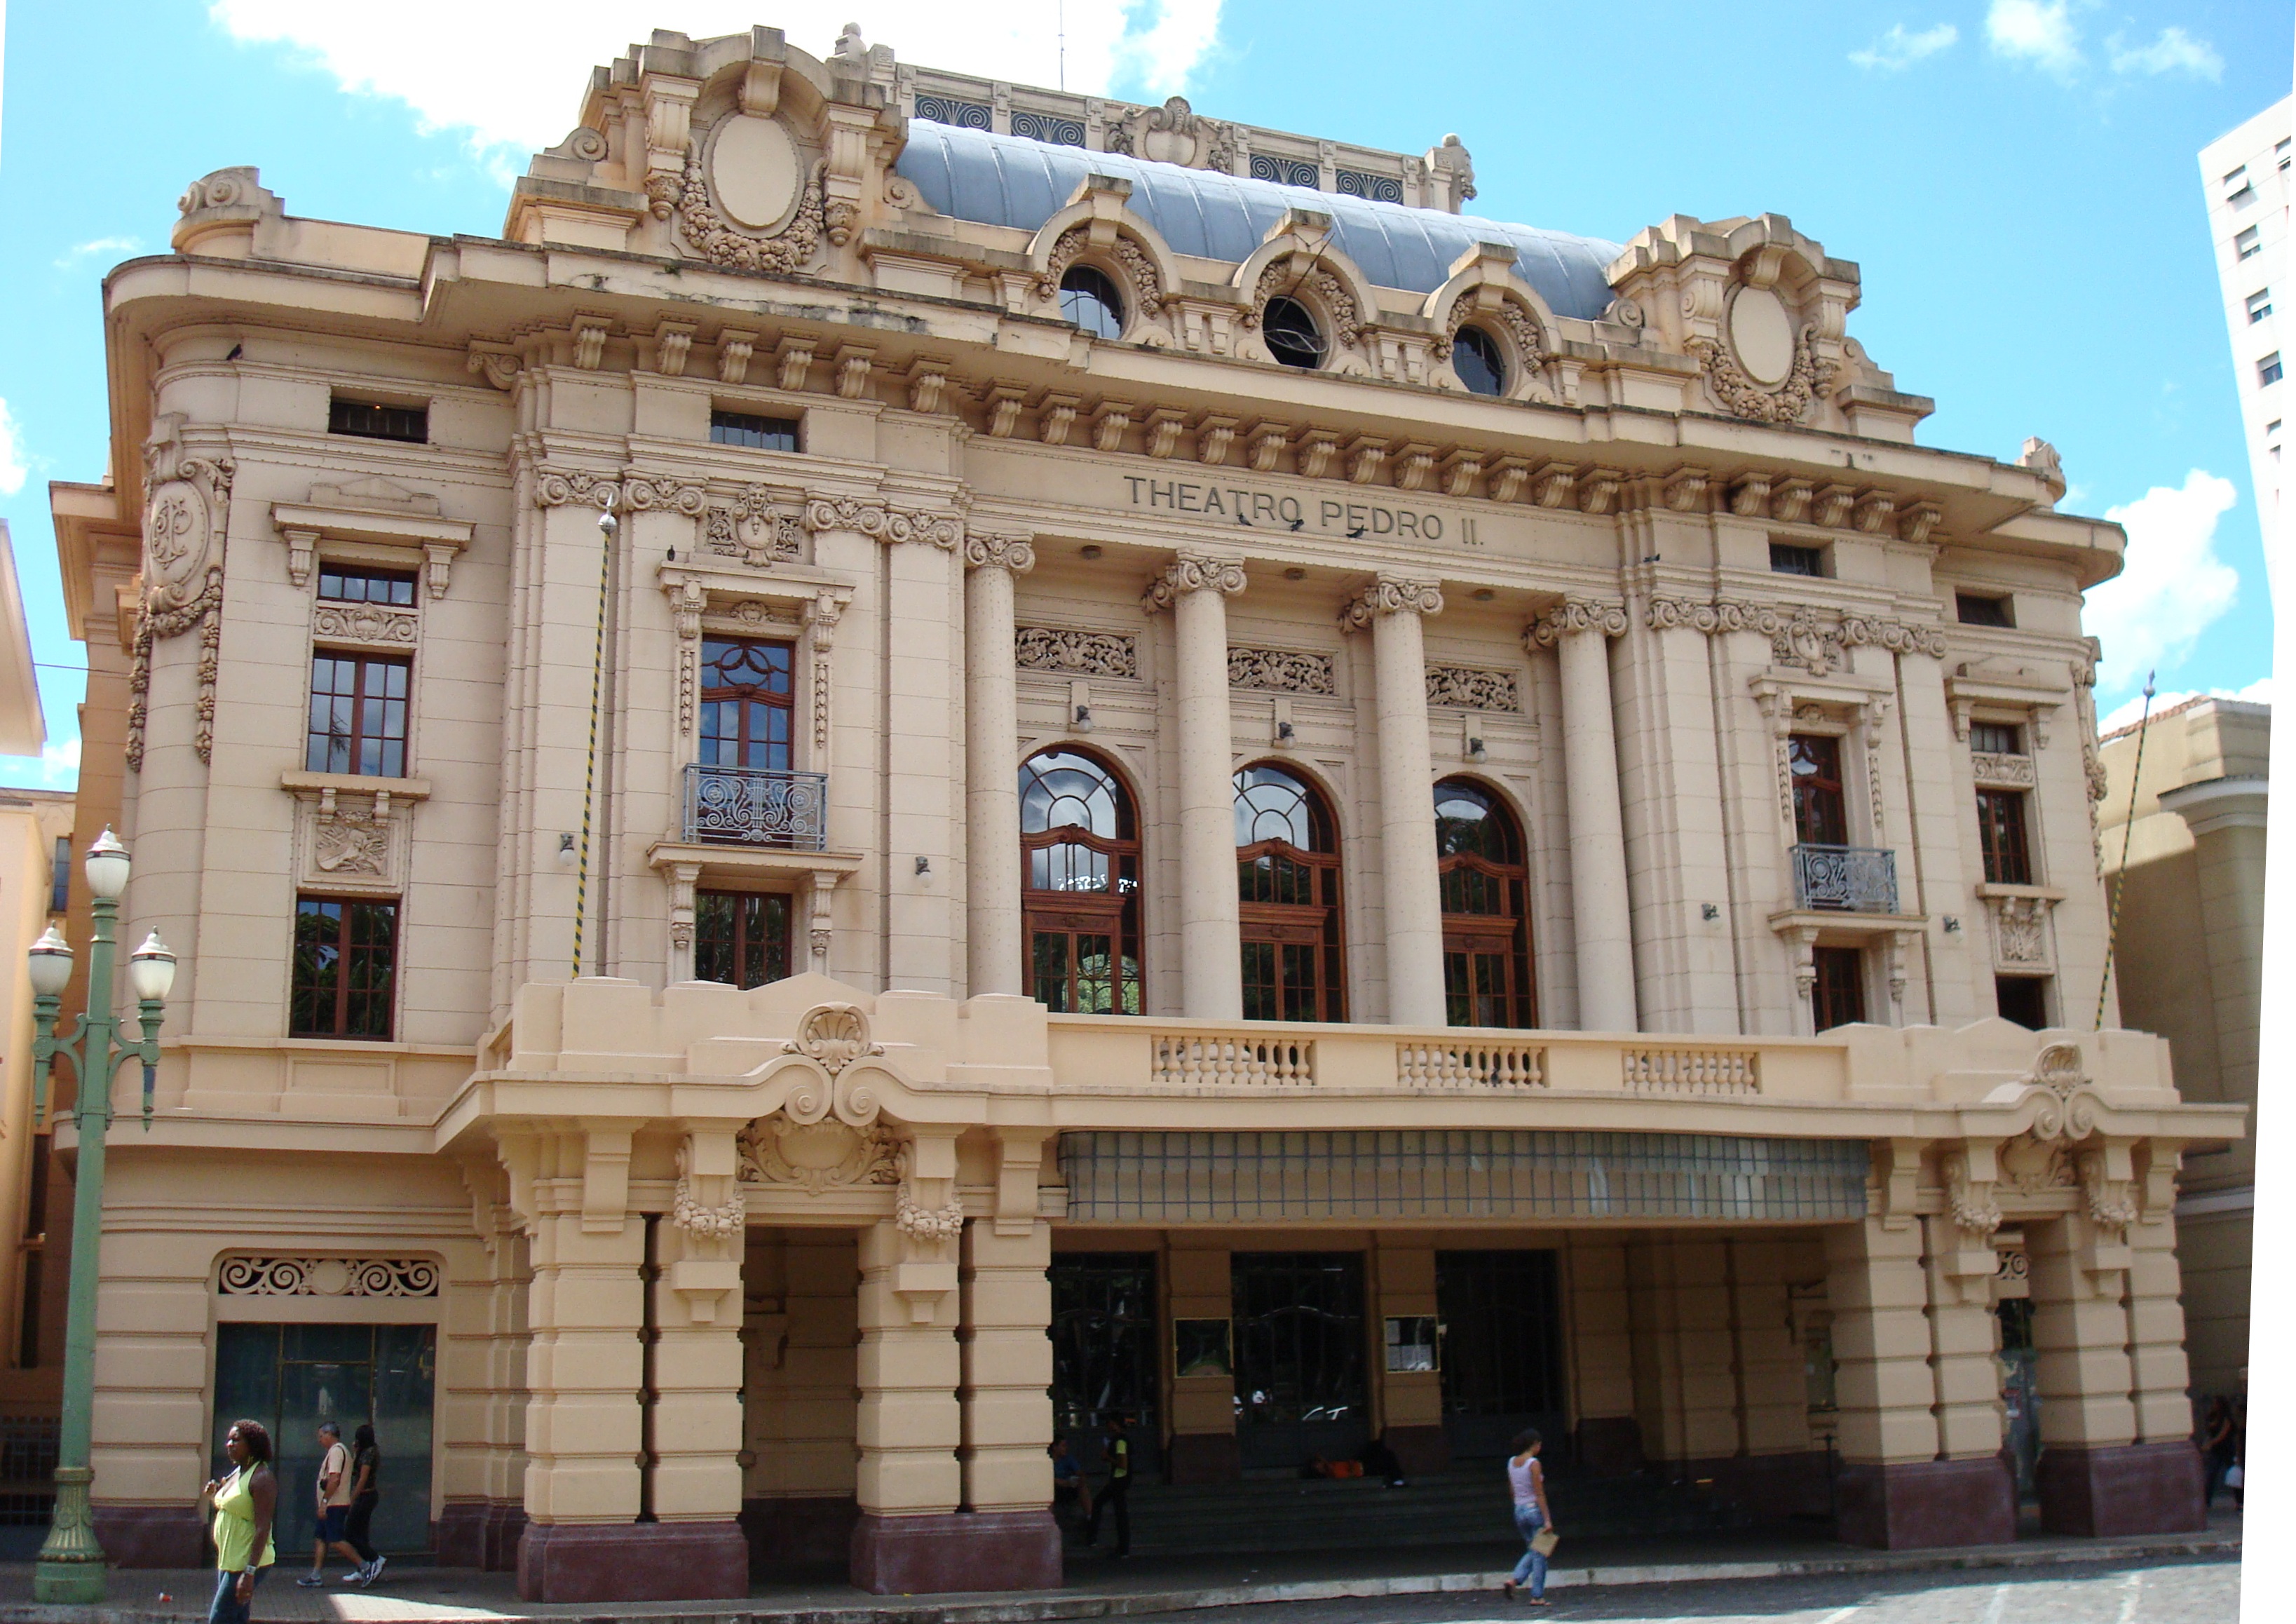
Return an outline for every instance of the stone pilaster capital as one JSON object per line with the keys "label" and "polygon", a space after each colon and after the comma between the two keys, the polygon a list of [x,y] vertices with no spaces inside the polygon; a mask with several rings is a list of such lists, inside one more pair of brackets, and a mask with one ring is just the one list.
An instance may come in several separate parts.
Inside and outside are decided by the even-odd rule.
{"label": "stone pilaster capital", "polygon": [[804,522],[808,530],[849,530],[891,546],[914,541],[948,551],[957,550],[964,536],[962,518],[955,513],[905,509],[877,499],[810,495],[804,508]]}
{"label": "stone pilaster capital", "polygon": [[1243,592],[1248,581],[1241,561],[1221,555],[1183,550],[1160,576],[1152,580],[1143,597],[1143,608],[1149,613],[1171,609],[1180,598],[1196,592],[1210,590],[1228,597]]}
{"label": "stone pilaster capital", "polygon": [[1370,626],[1376,616],[1406,612],[1429,616],[1439,614],[1445,607],[1439,583],[1382,573],[1347,603],[1339,619],[1342,630],[1352,631]]}
{"label": "stone pilaster capital", "polygon": [[967,529],[962,553],[965,569],[998,568],[1018,576],[1032,570],[1036,560],[1030,534],[1003,534]]}
{"label": "stone pilaster capital", "polygon": [[1623,636],[1628,628],[1628,613],[1621,603],[1571,597],[1543,612],[1525,628],[1524,638],[1526,649],[1546,648],[1569,635],[1593,632],[1610,637]]}

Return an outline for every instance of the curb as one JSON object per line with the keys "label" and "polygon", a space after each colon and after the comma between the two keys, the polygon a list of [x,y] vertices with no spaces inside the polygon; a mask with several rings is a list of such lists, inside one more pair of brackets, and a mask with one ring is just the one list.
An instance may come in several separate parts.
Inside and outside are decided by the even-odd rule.
{"label": "curb", "polygon": [[[971,1603],[906,1598],[864,1605],[584,1614],[570,1611],[491,1616],[578,1624],[616,1624],[642,1620],[665,1624],[1046,1624],[1052,1620],[1135,1617],[1246,1605],[1494,1590],[1494,1570],[1468,1572],[1252,1584],[1126,1593],[1065,1594]],[[1928,1571],[2021,1569],[2169,1557],[2240,1555],[2242,1538],[2194,1533],[2043,1546],[2001,1545],[1957,1550],[1745,1561],[1552,1569],[1549,1589],[1792,1578],[1874,1576]],[[73,1607],[19,1604],[0,1605],[0,1624],[181,1624],[197,1612],[103,1606]],[[406,1618],[434,1618],[455,1603],[436,1603]],[[389,1614],[365,1614],[361,1624],[387,1624]]]}

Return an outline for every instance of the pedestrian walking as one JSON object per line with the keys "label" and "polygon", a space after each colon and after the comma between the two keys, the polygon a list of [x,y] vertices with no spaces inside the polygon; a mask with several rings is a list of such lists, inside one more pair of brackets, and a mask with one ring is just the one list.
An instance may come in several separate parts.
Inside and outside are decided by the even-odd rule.
{"label": "pedestrian walking", "polygon": [[2234,1464],[2235,1447],[2234,1419],[2230,1405],[2222,1396],[2210,1399],[2203,1418],[2202,1448],[2208,1466],[2204,1491],[2204,1506],[2210,1505]]}
{"label": "pedestrian walking", "polygon": [[276,1558],[273,1530],[278,1489],[272,1466],[273,1446],[266,1431],[258,1422],[241,1419],[228,1429],[223,1448],[234,1469],[221,1480],[211,1479],[203,1486],[199,1502],[202,1513],[212,1511],[211,1532],[217,1554],[217,1579],[207,1624],[249,1624],[255,1589]]}
{"label": "pedestrian walking", "polygon": [[1115,1554],[1119,1559],[1129,1554],[1130,1536],[1128,1495],[1132,1473],[1127,1417],[1119,1414],[1112,1416],[1108,1423],[1103,1447],[1110,1476],[1092,1505],[1086,1525],[1086,1544],[1095,1545],[1103,1510],[1113,1507]]}
{"label": "pedestrian walking", "polygon": [[373,1423],[361,1423],[356,1430],[350,1456],[351,1497],[344,1536],[362,1563],[353,1580],[362,1587],[369,1587],[381,1576],[387,1561],[374,1547],[370,1532],[372,1519],[379,1502],[380,1452]]}
{"label": "pedestrian walking", "polygon": [[1507,1469],[1515,1524],[1526,1545],[1525,1553],[1501,1589],[1511,1598],[1516,1596],[1527,1579],[1530,1585],[1529,1604],[1549,1606],[1544,1594],[1547,1575],[1547,1558],[1557,1540],[1546,1497],[1539,1456],[1544,1440],[1537,1430],[1527,1430],[1515,1437]]}
{"label": "pedestrian walking", "polygon": [[296,1580],[299,1587],[316,1588],[324,1585],[324,1560],[331,1547],[354,1566],[354,1579],[365,1563],[345,1538],[351,1499],[349,1453],[342,1443],[338,1423],[322,1422],[316,1431],[324,1453],[315,1485],[316,1520],[313,1562],[310,1573]]}

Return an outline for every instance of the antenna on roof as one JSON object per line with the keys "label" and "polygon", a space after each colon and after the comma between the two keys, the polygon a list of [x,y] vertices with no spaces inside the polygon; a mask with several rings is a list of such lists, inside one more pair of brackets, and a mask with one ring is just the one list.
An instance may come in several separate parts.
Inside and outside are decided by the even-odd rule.
{"label": "antenna on roof", "polygon": [[1065,47],[1064,0],[1056,0],[1057,78],[1057,87],[1064,93],[1065,87]]}

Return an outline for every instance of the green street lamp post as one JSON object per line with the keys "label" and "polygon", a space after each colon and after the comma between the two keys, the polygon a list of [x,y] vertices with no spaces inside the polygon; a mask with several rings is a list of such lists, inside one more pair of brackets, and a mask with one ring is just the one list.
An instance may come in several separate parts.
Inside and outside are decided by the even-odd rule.
{"label": "green street lamp post", "polygon": [[94,1535],[90,1501],[94,1339],[106,1136],[112,1119],[111,1087],[119,1066],[132,1057],[143,1064],[144,1126],[150,1127],[164,1000],[172,985],[176,960],[154,932],[130,957],[128,980],[138,1002],[142,1039],[124,1045],[117,1040],[122,1022],[113,1013],[114,931],[130,867],[129,853],[108,827],[88,851],[85,866],[93,903],[87,1006],[67,1038],[55,1037],[61,997],[70,978],[72,951],[53,925],[29,953],[37,1031],[33,1057],[39,1095],[35,1120],[46,1111],[46,1079],[54,1056],[63,1056],[78,1084],[75,1109],[78,1136],[62,1408],[53,1522],[34,1569],[34,1598],[42,1603],[89,1604],[104,1599],[105,1556]]}

